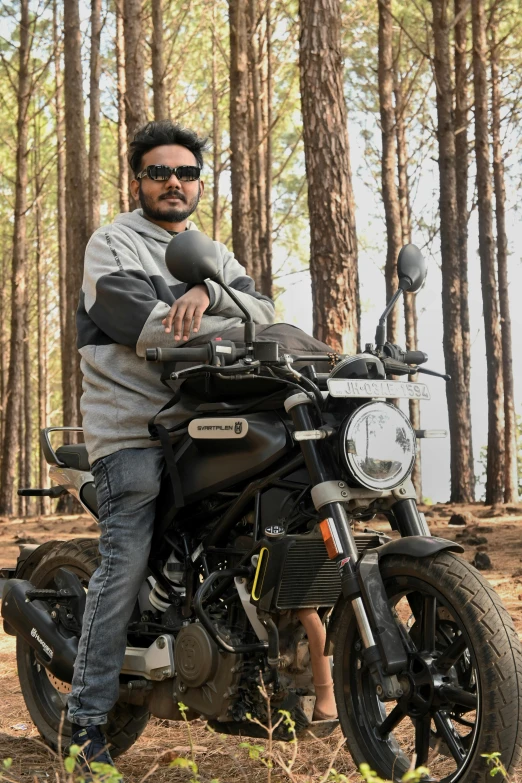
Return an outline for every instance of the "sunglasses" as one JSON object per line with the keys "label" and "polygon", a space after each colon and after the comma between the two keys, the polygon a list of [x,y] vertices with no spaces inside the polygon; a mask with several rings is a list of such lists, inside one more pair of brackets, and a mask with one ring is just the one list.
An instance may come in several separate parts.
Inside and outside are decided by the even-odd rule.
{"label": "sunglasses", "polygon": [[176,167],[172,167],[165,165],[149,165],[142,171],[136,175],[136,179],[139,180],[146,176],[155,181],[168,181],[173,173],[179,181],[184,182],[196,181],[200,178],[201,169],[197,166],[187,165],[183,165]]}

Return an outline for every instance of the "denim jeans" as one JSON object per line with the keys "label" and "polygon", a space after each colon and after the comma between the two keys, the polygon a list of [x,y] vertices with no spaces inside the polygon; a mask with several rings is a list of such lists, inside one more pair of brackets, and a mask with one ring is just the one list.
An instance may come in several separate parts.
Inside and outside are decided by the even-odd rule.
{"label": "denim jeans", "polygon": [[153,531],[156,505],[164,462],[161,447],[137,449],[125,449],[101,458],[95,462],[92,468],[98,498],[100,534],[99,545],[101,563],[90,580],[78,654],[75,664],[71,695],[68,702],[68,719],[82,726],[105,724],[107,716],[117,700],[119,691],[119,675],[123,662],[127,642],[126,629],[134,608],[140,588],[145,578]]}

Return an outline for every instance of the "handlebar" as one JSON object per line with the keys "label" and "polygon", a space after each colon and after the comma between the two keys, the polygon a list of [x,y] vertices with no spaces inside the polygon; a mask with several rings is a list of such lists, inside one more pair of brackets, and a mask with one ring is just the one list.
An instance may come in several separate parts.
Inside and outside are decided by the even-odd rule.
{"label": "handlebar", "polygon": [[417,365],[425,363],[429,359],[426,353],[419,351],[405,351],[403,355],[403,361],[407,364],[413,364]]}
{"label": "handlebar", "polygon": [[202,345],[172,348],[147,348],[145,357],[147,362],[191,362],[204,363],[208,362],[219,363],[215,361],[219,359],[221,364],[228,365],[234,364],[237,359],[246,356],[246,349],[237,348],[235,344],[231,341],[211,341]]}

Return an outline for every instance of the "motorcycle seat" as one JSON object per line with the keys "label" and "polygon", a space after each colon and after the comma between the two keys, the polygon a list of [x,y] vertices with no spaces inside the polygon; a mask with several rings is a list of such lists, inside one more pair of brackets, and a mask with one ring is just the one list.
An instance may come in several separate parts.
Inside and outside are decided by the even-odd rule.
{"label": "motorcycle seat", "polygon": [[56,449],[56,455],[61,462],[68,467],[82,471],[90,471],[90,467],[86,448],[85,444],[69,444],[67,445],[63,445]]}

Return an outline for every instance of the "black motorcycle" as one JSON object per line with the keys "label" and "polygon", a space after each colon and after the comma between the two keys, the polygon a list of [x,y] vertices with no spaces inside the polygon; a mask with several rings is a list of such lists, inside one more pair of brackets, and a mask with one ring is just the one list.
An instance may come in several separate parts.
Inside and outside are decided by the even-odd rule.
{"label": "black motorcycle", "polygon": [[[174,237],[167,252],[167,263],[175,278],[194,285],[210,278],[220,283],[246,314],[244,344],[215,340],[201,346],[149,350],[147,360],[163,362],[179,388],[171,402],[178,423],[169,432],[151,422],[151,434],[163,441],[167,468],[157,507],[157,521],[149,569],[128,628],[128,645],[120,679],[120,697],[104,728],[115,756],[132,746],[151,716],[179,720],[179,703],[186,705],[188,719],[203,717],[220,733],[264,736],[252,717],[266,724],[268,711],[288,710],[299,735],[325,736],[340,724],[355,763],[368,762],[383,778],[400,779],[413,759],[443,781],[475,781],[489,774],[481,754],[499,751],[506,770],[514,771],[521,758],[521,648],[510,616],[482,575],[458,555],[462,546],[430,535],[410,479],[418,438],[438,433],[415,431],[394,400],[405,398],[430,399],[426,384],[395,379],[424,371],[425,353],[404,351],[385,341],[385,318],[404,291],[418,291],[427,270],[420,252],[411,244],[402,249],[398,262],[399,288],[380,319],[375,342],[357,356],[286,354],[278,343],[257,341],[249,313],[219,278],[212,241],[195,231]],[[16,568],[0,572],[6,578],[2,606],[5,631],[17,636],[17,663],[22,691],[29,713],[46,742],[55,747],[73,672],[88,582],[99,561],[96,541],[83,539],[22,547]],[[52,428],[41,431],[41,444],[50,467],[53,489],[22,489],[21,494],[58,496],[68,491],[96,518],[96,494],[84,445],[51,446]],[[391,538],[366,526],[377,513],[386,516],[395,535]],[[289,740],[294,735],[282,724],[276,737]],[[177,372],[169,362],[195,363]],[[71,731],[66,721],[63,730],[65,743]]]}

